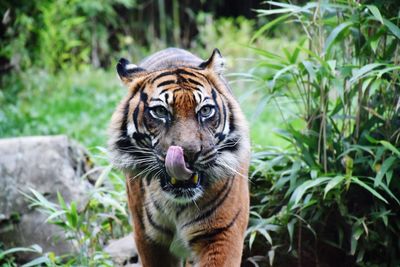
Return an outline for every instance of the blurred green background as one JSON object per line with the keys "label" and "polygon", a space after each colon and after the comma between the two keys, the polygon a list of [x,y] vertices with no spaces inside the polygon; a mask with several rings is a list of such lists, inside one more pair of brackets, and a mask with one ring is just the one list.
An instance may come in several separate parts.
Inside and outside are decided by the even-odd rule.
{"label": "blurred green background", "polygon": [[[400,87],[399,83],[400,41],[400,11],[398,0],[384,1],[254,1],[103,0],[5,1],[0,2],[1,25],[0,32],[0,137],[35,135],[66,134],[84,144],[104,168],[103,177],[112,183],[104,195],[115,200],[120,207],[126,208],[123,192],[123,179],[101,159],[107,139],[106,130],[112,112],[125,92],[118,79],[114,67],[121,56],[137,62],[154,52],[172,46],[184,48],[205,59],[218,47],[227,61],[226,75],[250,123],[253,153],[251,172],[251,218],[246,238],[243,266],[400,266],[400,148]],[[65,219],[64,230],[73,233],[81,249],[68,258],[42,251],[38,258],[47,266],[70,265],[107,266],[111,265],[98,240],[109,240],[110,225],[92,215],[101,212],[115,216],[114,228],[118,237],[129,228],[125,213],[94,200],[87,211],[77,212],[72,205],[60,205],[59,209],[80,219],[72,225]],[[0,246],[0,261],[6,266],[16,266],[14,257]],[[94,225],[101,229],[94,237],[89,234]],[[45,205],[37,200],[37,206]]]}
{"label": "blurred green background", "polygon": [[[243,106],[250,120],[256,121],[260,119],[265,123],[255,123],[252,131],[254,143],[258,145],[282,144],[273,136],[273,129],[280,120],[278,116],[270,116],[274,109],[268,110],[258,109],[252,104],[260,97],[251,93],[256,89],[248,87],[235,73],[245,72],[254,67],[251,63],[255,58],[255,53],[248,47],[255,30],[260,23],[256,18],[256,13],[251,9],[261,5],[256,2],[228,4],[221,1],[195,1],[189,5],[176,1],[150,1],[141,3],[133,1],[90,1],[44,1],[24,2],[17,8],[16,2],[4,3],[2,7],[5,22],[2,34],[2,79],[0,125],[0,137],[65,133],[91,147],[104,145],[106,138],[105,132],[111,113],[125,92],[117,78],[114,66],[120,57],[127,57],[133,62],[139,63],[143,58],[161,49],[172,46],[185,48],[205,59],[209,57],[214,48],[219,48],[228,62],[228,71],[234,76],[229,78],[239,99],[243,99]],[[279,35],[279,37],[263,38],[253,44],[256,48],[277,50],[284,41],[286,47],[295,47],[293,40],[295,33],[290,36]]]}

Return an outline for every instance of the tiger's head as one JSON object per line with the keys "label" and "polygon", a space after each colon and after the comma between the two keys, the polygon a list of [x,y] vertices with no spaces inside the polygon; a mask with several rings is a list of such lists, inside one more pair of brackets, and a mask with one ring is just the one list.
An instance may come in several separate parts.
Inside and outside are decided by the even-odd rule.
{"label": "tiger's head", "polygon": [[209,184],[220,178],[241,175],[241,159],[249,156],[249,143],[247,126],[241,111],[228,85],[222,76],[223,58],[216,48],[208,61],[201,61],[191,54],[190,60],[184,59],[172,63],[159,57],[160,64],[154,64],[155,59],[147,60],[144,64],[137,66],[122,58],[117,65],[118,75],[129,90],[128,95],[123,99],[113,115],[110,127],[109,151],[112,163],[126,173],[130,179],[146,179],[148,183],[154,180],[158,181],[163,192],[169,197],[178,201],[187,201],[200,197]]}

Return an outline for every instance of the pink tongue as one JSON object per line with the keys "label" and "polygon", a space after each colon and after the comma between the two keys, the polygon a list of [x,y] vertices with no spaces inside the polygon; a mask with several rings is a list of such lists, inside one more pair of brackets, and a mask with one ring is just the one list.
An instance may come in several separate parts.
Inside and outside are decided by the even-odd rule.
{"label": "pink tongue", "polygon": [[182,148],[178,146],[170,146],[167,152],[167,154],[165,160],[165,164],[166,170],[169,176],[178,180],[184,181],[190,179],[193,173],[192,171],[187,168],[185,162]]}

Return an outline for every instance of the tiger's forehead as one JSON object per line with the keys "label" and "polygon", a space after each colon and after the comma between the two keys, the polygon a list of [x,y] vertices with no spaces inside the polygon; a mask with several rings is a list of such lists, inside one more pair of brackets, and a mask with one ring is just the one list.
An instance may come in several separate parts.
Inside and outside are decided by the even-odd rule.
{"label": "tiger's forehead", "polygon": [[147,92],[150,96],[150,99],[161,101],[168,105],[172,105],[177,98],[187,98],[192,96],[197,104],[202,103],[210,99],[212,92],[212,87],[206,76],[199,71],[191,68],[179,68],[177,69],[164,71],[155,73],[150,76],[147,82]]}

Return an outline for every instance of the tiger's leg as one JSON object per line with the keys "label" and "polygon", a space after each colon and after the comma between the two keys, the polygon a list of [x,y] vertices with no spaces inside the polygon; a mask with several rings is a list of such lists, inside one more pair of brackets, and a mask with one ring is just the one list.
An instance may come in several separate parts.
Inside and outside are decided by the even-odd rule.
{"label": "tiger's leg", "polygon": [[[199,267],[239,267],[241,262],[241,258],[242,252],[241,250],[242,246],[241,244],[237,244],[237,246],[233,247],[227,242],[219,241],[221,242],[215,241],[205,246],[202,251],[197,265],[194,266]],[[239,242],[242,243],[242,241]]]}
{"label": "tiger's leg", "polygon": [[172,267],[178,267],[182,265],[181,261],[170,254],[168,248],[154,243],[148,239],[144,239],[141,233],[135,230],[135,237],[136,245],[138,250],[140,261],[143,267],[157,267],[161,266]]}
{"label": "tiger's leg", "polygon": [[239,267],[241,262],[241,258],[243,246],[243,235],[241,231],[237,232],[235,230],[228,233],[224,232],[212,237],[211,239],[205,239],[197,243],[197,261],[196,267]]}
{"label": "tiger's leg", "polygon": [[[239,267],[241,263],[241,259],[243,247],[244,237],[248,222],[248,200],[248,187],[241,182],[243,185],[236,185],[232,191],[236,189],[241,193],[239,198],[233,199],[228,197],[228,201],[223,205],[224,211],[231,210],[229,211],[235,210],[235,212],[229,212],[223,217],[227,218],[221,226],[218,216],[209,224],[214,226],[193,238],[190,242],[192,247],[196,254],[196,267]],[[237,189],[241,186],[244,186],[240,189]]]}
{"label": "tiger's leg", "polygon": [[141,189],[141,180],[137,181],[127,182],[127,188],[128,202],[129,208],[132,214],[133,221],[134,227],[134,237],[140,260],[142,267],[157,267],[161,266],[172,267],[177,267],[181,266],[181,261],[169,253],[168,248],[161,245],[155,243],[146,236],[145,231],[145,225],[143,221],[143,196]]}

